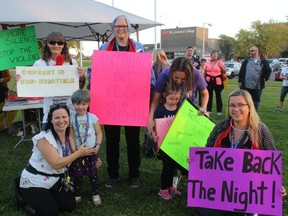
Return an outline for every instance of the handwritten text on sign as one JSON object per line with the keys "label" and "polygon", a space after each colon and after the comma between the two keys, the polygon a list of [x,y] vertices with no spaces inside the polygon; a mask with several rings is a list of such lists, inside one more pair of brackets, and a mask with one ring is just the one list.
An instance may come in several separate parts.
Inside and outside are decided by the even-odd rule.
{"label": "handwritten text on sign", "polygon": [[71,96],[75,91],[79,89],[79,77],[78,73],[77,66],[72,66],[45,66],[41,67],[37,66],[33,67],[16,67],[16,74],[19,74],[21,77],[17,84],[17,92],[18,96],[23,97],[35,97],[58,96]]}
{"label": "handwritten text on sign", "polygon": [[198,110],[186,99],[182,104],[177,113],[164,139],[160,148],[163,151],[171,158],[188,171],[187,159],[189,155],[189,147],[202,147],[206,145],[207,139],[215,124],[209,119],[205,116],[198,116]]}
{"label": "handwritten text on sign", "polygon": [[34,26],[23,28],[19,28],[11,30],[0,31],[0,70],[12,68],[16,66],[20,66],[31,65],[39,58],[39,54],[37,41]]}
{"label": "handwritten text on sign", "polygon": [[120,52],[102,51],[94,51],[93,55],[92,66],[91,86],[90,90],[91,94],[91,112],[96,114],[99,118],[101,124],[134,126],[143,126],[147,125],[147,118],[149,111],[150,83],[151,69],[151,53]]}
{"label": "handwritten text on sign", "polygon": [[282,215],[282,200],[280,191],[282,186],[282,162],[281,151],[252,150],[242,149],[218,148],[190,148],[190,155],[191,161],[189,166],[188,187],[188,206],[210,208],[231,211],[275,215]]}

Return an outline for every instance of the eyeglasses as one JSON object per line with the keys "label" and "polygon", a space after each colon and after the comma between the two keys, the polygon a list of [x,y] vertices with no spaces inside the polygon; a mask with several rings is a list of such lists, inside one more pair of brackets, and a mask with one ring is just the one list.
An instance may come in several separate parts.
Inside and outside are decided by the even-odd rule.
{"label": "eyeglasses", "polygon": [[124,29],[128,28],[128,25],[115,25],[114,28],[119,29],[121,28]]}
{"label": "eyeglasses", "polygon": [[57,43],[59,46],[64,45],[64,42],[62,41],[49,41],[47,42],[51,45],[55,45]]}
{"label": "eyeglasses", "polygon": [[249,50],[250,52],[254,52],[256,50]]}
{"label": "eyeglasses", "polygon": [[238,104],[230,104],[228,105],[230,109],[236,109],[234,108],[242,109],[249,104],[244,104],[240,103]]}

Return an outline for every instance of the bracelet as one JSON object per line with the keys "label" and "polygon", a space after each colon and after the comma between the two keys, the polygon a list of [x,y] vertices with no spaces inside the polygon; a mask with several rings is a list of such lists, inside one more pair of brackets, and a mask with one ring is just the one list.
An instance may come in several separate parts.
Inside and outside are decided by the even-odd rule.
{"label": "bracelet", "polygon": [[95,147],[96,149],[97,145],[101,146],[101,143],[96,143]]}

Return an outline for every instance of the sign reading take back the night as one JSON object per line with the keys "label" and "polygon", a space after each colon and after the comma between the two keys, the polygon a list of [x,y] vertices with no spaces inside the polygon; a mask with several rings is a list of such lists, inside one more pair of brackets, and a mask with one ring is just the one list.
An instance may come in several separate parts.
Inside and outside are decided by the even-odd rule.
{"label": "sign reading take back the night", "polygon": [[220,148],[190,148],[190,160],[188,180],[188,206],[208,208],[246,213],[256,213],[261,214],[282,216],[282,200],[280,191],[282,187],[282,155],[281,151],[260,150]]}

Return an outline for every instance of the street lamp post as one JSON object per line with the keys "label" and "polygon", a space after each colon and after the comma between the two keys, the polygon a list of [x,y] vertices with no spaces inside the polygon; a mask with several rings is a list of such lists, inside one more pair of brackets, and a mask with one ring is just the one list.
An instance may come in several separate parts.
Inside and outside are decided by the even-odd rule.
{"label": "street lamp post", "polygon": [[[154,31],[154,41],[155,39],[154,44],[154,48],[156,51],[157,47],[157,26],[155,26]],[[154,1],[154,21],[156,22],[157,21],[156,18],[157,5],[157,1],[155,0]]]}
{"label": "street lamp post", "polygon": [[209,23],[203,23],[203,31],[202,29],[203,32],[202,37],[203,35],[202,42],[203,43],[202,50],[202,58],[206,57],[205,56],[205,24],[206,24],[211,27],[213,25]]}
{"label": "street lamp post", "polygon": [[[161,35],[162,33],[161,31],[162,27],[161,29],[162,25],[160,25],[160,37],[159,41],[160,47],[161,49]],[[159,16],[159,21],[161,24],[161,20],[162,16],[166,15],[167,13],[166,12],[162,14]]]}

